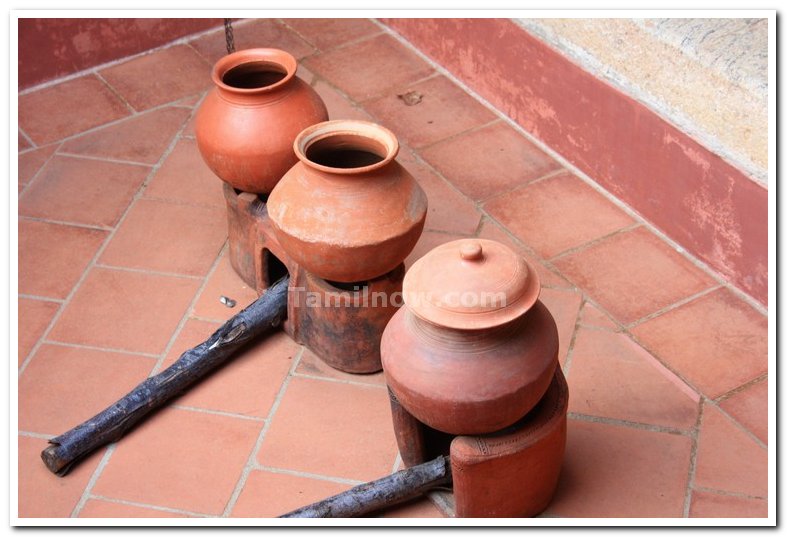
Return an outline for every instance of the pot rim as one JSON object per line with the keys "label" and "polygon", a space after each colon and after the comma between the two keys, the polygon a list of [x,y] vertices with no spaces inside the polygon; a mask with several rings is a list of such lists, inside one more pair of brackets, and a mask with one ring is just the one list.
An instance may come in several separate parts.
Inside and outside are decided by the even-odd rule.
{"label": "pot rim", "polygon": [[[273,92],[285,85],[294,78],[297,70],[297,60],[289,53],[283,50],[272,48],[252,48],[234,52],[224,56],[215,63],[211,73],[212,82],[222,90],[233,94],[244,95],[250,95]],[[260,61],[267,62],[278,66],[285,70],[285,77],[272,84],[255,88],[238,88],[224,83],[223,78],[228,71],[241,65]]]}
{"label": "pot rim", "polygon": [[[378,124],[369,121],[340,119],[318,123],[307,128],[300,132],[293,143],[293,149],[300,162],[314,169],[328,173],[343,175],[354,175],[370,172],[382,168],[394,160],[399,150],[399,142],[393,132]],[[386,152],[381,161],[364,166],[345,168],[333,167],[320,164],[308,158],[307,153],[310,146],[317,142],[335,136],[350,135],[374,140],[385,147]]]}

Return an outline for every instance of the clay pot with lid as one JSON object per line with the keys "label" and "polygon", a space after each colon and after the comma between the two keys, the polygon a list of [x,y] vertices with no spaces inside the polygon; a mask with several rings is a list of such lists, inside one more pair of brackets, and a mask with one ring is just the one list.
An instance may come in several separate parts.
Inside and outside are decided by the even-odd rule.
{"label": "clay pot with lid", "polygon": [[397,267],[413,249],[423,229],[427,208],[427,196],[412,176],[395,160],[399,147],[397,139],[389,130],[370,122],[351,120],[335,120],[313,125],[299,134],[293,147],[299,161],[285,174],[268,199],[267,209],[277,238],[287,254],[308,271],[328,281],[343,282],[359,282],[383,275]]}
{"label": "clay pot with lid", "polygon": [[385,329],[381,343],[382,362],[388,387],[404,408],[422,423],[443,432],[456,435],[474,435],[491,433],[514,424],[536,405],[546,391],[558,365],[558,336],[554,318],[539,300],[540,284],[537,273],[522,257],[498,242],[480,239],[463,239],[439,246],[413,264],[403,281],[404,305],[393,317]]}
{"label": "clay pot with lid", "polygon": [[270,192],[279,180],[298,161],[292,150],[293,141],[304,128],[328,119],[328,113],[322,100],[312,88],[296,76],[297,62],[293,56],[281,49],[257,48],[238,51],[223,57],[213,66],[212,77],[215,87],[206,97],[197,112],[195,128],[199,150],[205,162],[218,177],[240,191],[265,194]]}

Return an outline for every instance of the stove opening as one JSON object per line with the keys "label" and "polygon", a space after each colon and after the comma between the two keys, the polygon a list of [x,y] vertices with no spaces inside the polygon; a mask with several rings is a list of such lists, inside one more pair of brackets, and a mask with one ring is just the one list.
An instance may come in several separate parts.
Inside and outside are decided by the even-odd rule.
{"label": "stove opening", "polygon": [[264,270],[264,281],[269,286],[273,284],[283,277],[289,274],[287,267],[273,254],[267,249],[263,249],[262,254],[262,258]]}

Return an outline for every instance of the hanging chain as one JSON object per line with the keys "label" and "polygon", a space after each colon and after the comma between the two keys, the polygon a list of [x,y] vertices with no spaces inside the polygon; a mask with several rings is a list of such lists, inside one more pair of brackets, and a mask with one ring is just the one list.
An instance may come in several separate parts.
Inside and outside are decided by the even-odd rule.
{"label": "hanging chain", "polygon": [[224,18],[224,26],[226,41],[227,53],[229,54],[235,52],[235,47],[233,30],[230,18]]}

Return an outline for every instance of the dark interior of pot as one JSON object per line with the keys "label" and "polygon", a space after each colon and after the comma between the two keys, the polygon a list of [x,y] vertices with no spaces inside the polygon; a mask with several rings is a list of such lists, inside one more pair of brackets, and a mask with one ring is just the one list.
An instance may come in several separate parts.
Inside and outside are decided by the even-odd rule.
{"label": "dark interior of pot", "polygon": [[284,79],[287,75],[286,69],[282,66],[275,63],[263,61],[253,61],[238,65],[228,70],[222,77],[222,82],[228,86],[240,89],[258,89],[270,86]]}
{"label": "dark interior of pot", "polygon": [[345,169],[365,167],[383,161],[388,153],[385,145],[374,139],[354,134],[335,134],[315,141],[306,148],[305,155],[310,161],[323,166]]}

